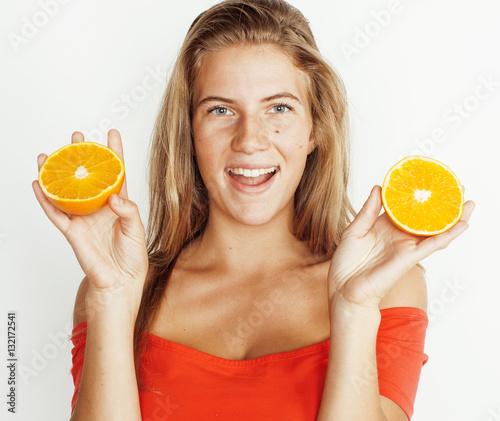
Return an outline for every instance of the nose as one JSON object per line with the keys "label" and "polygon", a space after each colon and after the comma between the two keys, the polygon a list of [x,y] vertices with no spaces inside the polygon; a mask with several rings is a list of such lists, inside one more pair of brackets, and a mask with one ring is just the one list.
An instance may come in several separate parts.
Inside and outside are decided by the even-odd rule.
{"label": "nose", "polygon": [[270,144],[265,126],[260,118],[247,115],[243,115],[240,119],[231,145],[233,150],[249,154],[269,148]]}

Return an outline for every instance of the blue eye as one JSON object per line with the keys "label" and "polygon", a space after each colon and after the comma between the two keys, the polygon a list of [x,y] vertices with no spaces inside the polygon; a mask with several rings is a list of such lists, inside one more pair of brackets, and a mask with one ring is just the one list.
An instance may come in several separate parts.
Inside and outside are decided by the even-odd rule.
{"label": "blue eye", "polygon": [[[222,116],[233,115],[233,114],[227,107],[221,106],[215,106],[208,110],[208,113],[211,113],[217,116]],[[287,112],[291,111],[294,109],[292,107],[286,104],[282,103],[273,106],[269,112],[275,114],[283,114]]]}
{"label": "blue eye", "polygon": [[285,113],[289,111],[293,110],[293,108],[286,104],[282,103],[278,104],[277,104],[272,107],[271,110],[276,110],[274,111],[270,111],[270,113]]}
{"label": "blue eye", "polygon": [[226,107],[221,106],[217,106],[212,108],[207,112],[212,113],[213,113],[217,116],[233,115],[232,114]]}

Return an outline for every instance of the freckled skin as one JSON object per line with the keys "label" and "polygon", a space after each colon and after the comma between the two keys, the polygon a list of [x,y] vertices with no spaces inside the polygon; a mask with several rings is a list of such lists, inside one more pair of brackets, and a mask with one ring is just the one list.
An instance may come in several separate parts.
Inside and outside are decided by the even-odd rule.
{"label": "freckled skin", "polygon": [[[205,55],[195,83],[193,95],[193,116],[192,125],[197,162],[209,195],[210,214],[212,218],[228,217],[246,225],[261,225],[274,219],[280,215],[293,213],[294,193],[300,181],[308,155],[315,147],[312,135],[312,117],[307,95],[307,76],[293,65],[290,59],[275,46],[259,46],[231,47]],[[263,194],[255,195],[242,194],[236,191],[227,180],[225,169],[232,163],[279,165],[279,170],[275,176],[272,188]]]}

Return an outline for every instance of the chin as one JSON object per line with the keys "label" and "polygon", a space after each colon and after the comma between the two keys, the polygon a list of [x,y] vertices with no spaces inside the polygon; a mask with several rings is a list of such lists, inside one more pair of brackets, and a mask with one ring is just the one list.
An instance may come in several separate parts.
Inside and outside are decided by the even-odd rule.
{"label": "chin", "polygon": [[277,217],[281,212],[268,206],[260,206],[257,205],[253,206],[246,206],[244,210],[236,210],[232,212],[232,217],[238,222],[245,225],[252,226],[259,226],[264,225],[268,223]]}

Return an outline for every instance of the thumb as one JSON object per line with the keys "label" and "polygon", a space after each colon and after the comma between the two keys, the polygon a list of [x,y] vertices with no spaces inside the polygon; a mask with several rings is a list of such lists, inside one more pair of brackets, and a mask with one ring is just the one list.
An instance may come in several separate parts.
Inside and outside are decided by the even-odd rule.
{"label": "thumb", "polygon": [[143,237],[144,235],[144,228],[142,223],[137,205],[133,202],[125,198],[115,194],[112,194],[108,199],[108,204],[111,209],[120,219],[123,234],[133,238],[138,236]]}
{"label": "thumb", "polygon": [[381,197],[381,186],[375,185],[372,189],[368,198],[359,212],[346,231],[348,231],[347,236],[363,237],[370,230],[375,223],[379,215],[382,206]]}

